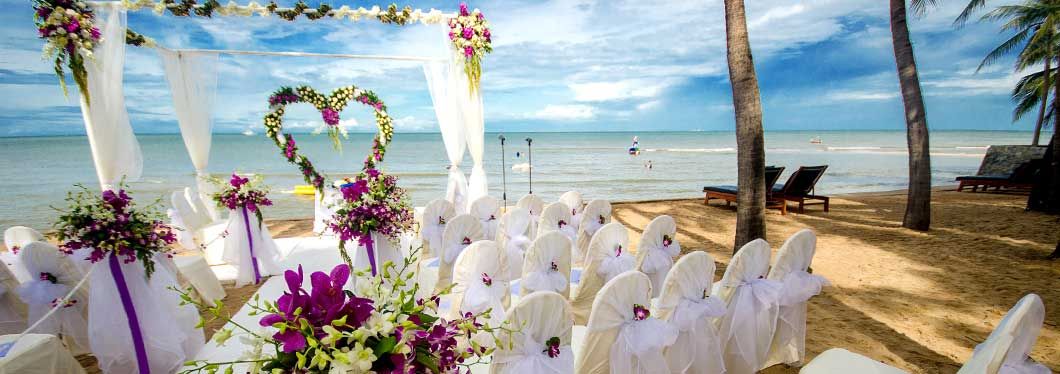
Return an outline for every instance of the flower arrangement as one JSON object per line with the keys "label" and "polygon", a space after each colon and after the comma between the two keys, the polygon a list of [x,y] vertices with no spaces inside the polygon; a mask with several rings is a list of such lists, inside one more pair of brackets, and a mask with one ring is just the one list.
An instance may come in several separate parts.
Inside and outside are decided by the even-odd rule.
{"label": "flower arrangement", "polygon": [[170,253],[169,245],[177,241],[172,229],[162,223],[162,216],[157,208],[157,202],[142,209],[136,207],[124,189],[104,191],[101,196],[79,185],[80,191],[69,193],[65,200],[69,203],[69,207],[62,211],[54,226],[61,244],[60,248],[66,255],[83,248],[91,248],[88,260],[94,263],[104,260],[108,254],[123,257],[123,263],[141,262],[148,277],[154,272],[154,256],[161,253],[166,254]]}
{"label": "flower arrangement", "polygon": [[384,157],[387,143],[393,138],[393,124],[382,101],[372,92],[351,85],[339,88],[326,96],[307,86],[302,86],[295,88],[283,87],[273,93],[269,98],[270,111],[264,117],[266,133],[281,150],[288,161],[299,166],[306,183],[313,185],[318,191],[322,191],[326,180],[306,157],[300,155],[293,136],[283,133],[283,118],[286,106],[295,103],[309,103],[320,111],[324,124],[317,132],[327,131],[335,149],[341,150],[340,137],[346,137],[345,129],[341,124],[340,113],[352,100],[373,108],[379,132],[373,140],[372,150],[365,162],[365,169],[371,168]]}
{"label": "flower arrangement", "polygon": [[339,264],[330,273],[316,272],[310,275],[311,290],[305,289],[303,270],[284,272],[287,289],[277,300],[260,302],[257,297],[249,304],[253,315],[260,315],[260,330],[238,324],[225,315],[223,304],[206,305],[181,290],[183,302],[197,305],[215,320],[220,319],[230,323],[215,334],[213,340],[222,346],[237,329],[251,348],[240,360],[227,362],[189,361],[185,373],[216,372],[224,368],[232,373],[235,364],[250,364],[249,373],[367,373],[449,373],[479,363],[494,350],[481,345],[470,337],[486,334],[496,340],[496,332],[509,331],[503,326],[489,326],[481,323],[489,318],[489,313],[467,314],[451,321],[438,317],[438,301],[449,289],[425,298],[417,298],[418,284],[406,282],[416,277],[412,269],[416,260],[414,253],[400,268],[387,261],[380,276],[359,279],[355,293],[344,289],[351,274],[350,266]]}
{"label": "flower arrangement", "polygon": [[47,40],[43,50],[43,56],[47,59],[54,59],[54,69],[64,94],[67,94],[65,79],[65,69],[69,68],[82,96],[86,103],[90,102],[87,86],[87,72],[84,64],[86,59],[91,59],[93,49],[100,41],[100,30],[94,26],[94,13],[82,0],[34,0],[33,4],[35,24],[40,38]]}
{"label": "flower arrangement", "polygon": [[217,178],[208,178],[209,181],[218,186],[218,191],[211,196],[219,208],[226,208],[232,210],[244,208],[256,215],[259,226],[263,221],[263,219],[260,207],[273,205],[272,201],[266,197],[268,193],[268,187],[263,185],[263,177],[255,175],[251,178],[241,177],[237,174],[233,173],[229,181],[225,182]]}
{"label": "flower arrangement", "polygon": [[491,33],[489,27],[489,23],[479,9],[469,10],[467,4],[461,2],[458,15],[449,20],[450,31],[448,35],[454,48],[463,53],[465,61],[464,70],[469,80],[471,93],[476,92],[480,86],[482,57],[492,51]]}
{"label": "flower arrangement", "polygon": [[410,229],[413,221],[412,209],[405,190],[397,186],[397,178],[391,175],[387,175],[374,168],[369,167],[341,186],[342,198],[337,205],[334,216],[328,223],[329,228],[340,237],[340,253],[347,262],[351,262],[345,250],[345,242],[356,239],[360,245],[368,246],[372,244],[372,232],[377,233],[395,240],[399,234]]}

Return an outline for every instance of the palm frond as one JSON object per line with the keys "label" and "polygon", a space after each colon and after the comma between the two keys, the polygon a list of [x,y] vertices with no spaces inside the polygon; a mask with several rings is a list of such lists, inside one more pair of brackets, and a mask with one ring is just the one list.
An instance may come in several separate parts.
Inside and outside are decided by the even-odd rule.
{"label": "palm frond", "polygon": [[977,68],[976,73],[985,66],[990,64],[1009,53],[1018,47],[1025,45],[1025,41],[1031,36],[1031,29],[1024,29],[1014,35],[987,54]]}
{"label": "palm frond", "polygon": [[954,22],[954,26],[960,27],[963,26],[970,17],[972,13],[981,8],[985,7],[986,0],[971,0],[961,13],[957,17]]}
{"label": "palm frond", "polygon": [[910,6],[911,10],[917,15],[922,15],[926,12],[926,8],[930,5],[931,6],[936,6],[939,0],[910,0]]}

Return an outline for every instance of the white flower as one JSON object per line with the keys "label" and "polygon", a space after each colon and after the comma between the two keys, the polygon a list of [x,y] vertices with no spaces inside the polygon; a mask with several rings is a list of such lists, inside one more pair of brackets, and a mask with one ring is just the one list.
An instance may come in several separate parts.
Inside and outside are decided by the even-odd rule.
{"label": "white flower", "polygon": [[67,9],[65,13],[69,16],[76,16],[77,14],[77,12],[75,10],[71,9]]}

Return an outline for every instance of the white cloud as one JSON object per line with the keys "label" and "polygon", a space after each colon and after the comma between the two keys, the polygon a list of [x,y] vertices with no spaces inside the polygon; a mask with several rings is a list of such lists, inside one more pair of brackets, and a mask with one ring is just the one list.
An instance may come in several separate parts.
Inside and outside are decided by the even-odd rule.
{"label": "white cloud", "polygon": [[653,101],[649,101],[638,104],[636,107],[638,111],[646,111],[651,110],[657,108],[661,105],[661,101],[659,100],[651,100]]}
{"label": "white cloud", "polygon": [[881,90],[877,91],[873,90],[836,90],[826,94],[825,97],[828,101],[836,102],[859,101],[871,101],[890,100],[898,97],[899,92],[892,90]]}
{"label": "white cloud", "polygon": [[397,130],[414,131],[420,131],[429,130],[437,128],[436,120],[421,118],[414,116],[403,116],[405,117],[395,118],[393,120],[394,125]]}
{"label": "white cloud", "polygon": [[586,120],[596,118],[596,110],[593,106],[579,104],[563,105],[550,104],[541,109],[525,117],[532,119],[549,120],[561,121],[559,120]]}
{"label": "white cloud", "polygon": [[673,80],[658,80],[652,81],[637,79],[629,79],[625,80],[609,82],[598,82],[576,83],[569,84],[568,86],[573,93],[575,101],[590,102],[595,102],[621,100],[633,98],[653,98],[658,96],[667,88],[677,83]]}

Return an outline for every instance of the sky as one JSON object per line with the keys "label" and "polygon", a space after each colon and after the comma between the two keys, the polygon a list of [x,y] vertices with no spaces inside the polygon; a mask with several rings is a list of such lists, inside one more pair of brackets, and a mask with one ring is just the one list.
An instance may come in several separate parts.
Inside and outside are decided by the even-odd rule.
{"label": "sky", "polygon": [[[473,1],[491,23],[495,51],[484,59],[482,86],[487,131],[733,131],[734,121],[725,50],[724,12],[721,0],[669,1],[606,1],[584,0],[519,1]],[[876,0],[745,0],[751,44],[760,86],[766,130],[900,130],[905,128],[889,29],[887,2]],[[421,63],[323,58],[222,55],[219,64],[219,91],[213,108],[215,133],[231,133],[251,129],[260,133],[269,93],[282,86],[308,85],[324,91],[351,84],[374,91],[385,102],[399,132],[433,132],[438,130]],[[996,23],[973,22],[957,30],[951,23],[967,1],[947,1],[909,20],[926,103],[929,128],[939,130],[1031,130],[1033,117],[1012,123],[1009,93],[1018,78],[1009,57],[976,73],[981,57],[1006,38]],[[447,49],[444,26],[409,25],[402,27],[374,22],[284,20],[274,17],[191,17],[159,16],[147,9],[128,14],[128,26],[170,48],[283,51],[380,55],[441,56]],[[0,93],[0,136],[84,134],[75,88],[64,98],[49,63],[40,58],[42,43],[33,27],[31,1],[0,0]],[[126,103],[134,129],[138,134],[178,132],[162,62],[151,48],[128,47],[125,68]],[[374,131],[375,126],[367,109],[350,106],[342,115],[350,131]],[[320,124],[319,115],[306,108],[291,110],[284,126],[308,131]],[[455,11],[459,2],[414,1],[412,7]],[[371,7],[385,3],[338,1],[329,4]]]}

